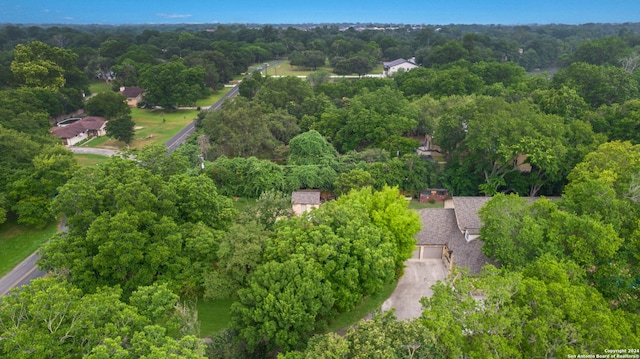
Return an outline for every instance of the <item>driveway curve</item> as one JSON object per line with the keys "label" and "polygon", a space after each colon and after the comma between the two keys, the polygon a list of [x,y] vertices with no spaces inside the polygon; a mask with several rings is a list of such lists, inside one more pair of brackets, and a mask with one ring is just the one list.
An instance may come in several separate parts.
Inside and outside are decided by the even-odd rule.
{"label": "driveway curve", "polygon": [[121,151],[117,150],[98,148],[78,147],[72,146],[68,146],[70,147],[67,147],[71,152],[79,154],[93,154],[107,156],[111,156],[119,154],[120,152]]}

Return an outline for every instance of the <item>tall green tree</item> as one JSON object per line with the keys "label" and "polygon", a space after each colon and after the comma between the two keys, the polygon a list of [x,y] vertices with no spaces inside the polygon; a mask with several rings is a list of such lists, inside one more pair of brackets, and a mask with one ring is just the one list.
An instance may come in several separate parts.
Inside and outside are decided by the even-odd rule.
{"label": "tall green tree", "polygon": [[238,330],[240,338],[247,342],[248,347],[252,349],[263,346],[270,350],[279,348],[289,350],[303,347],[311,333],[326,326],[325,320],[330,312],[334,300],[330,286],[318,264],[302,257],[294,257],[284,262],[268,262],[258,267],[249,279],[248,287],[238,292],[239,301],[234,303],[231,308],[232,326]]}
{"label": "tall green tree", "polygon": [[50,270],[64,270],[77,285],[86,292],[93,292],[98,285],[120,285],[127,296],[140,285],[150,285],[156,281],[166,281],[172,289],[183,294],[197,294],[202,291],[203,275],[208,266],[215,262],[219,230],[226,230],[235,214],[230,201],[218,194],[212,181],[205,176],[191,177],[184,175],[172,176],[167,180],[140,167],[135,161],[116,157],[101,165],[83,169],[62,187],[54,203],[54,211],[67,215],[68,233],[58,234],[43,249],[42,266]]}
{"label": "tall green tree", "polygon": [[145,101],[151,104],[158,105],[164,108],[170,109],[179,106],[194,105],[197,99],[205,95],[204,81],[205,71],[202,67],[187,68],[182,61],[173,61],[146,68],[140,74],[140,85],[145,89]]}
{"label": "tall green tree", "polygon": [[637,98],[638,94],[638,84],[635,78],[630,76],[622,69],[617,67],[592,65],[582,62],[576,62],[558,72],[553,78],[553,83],[556,88],[565,85],[575,89],[594,110],[603,105],[611,105],[615,103],[621,104],[628,100]]}
{"label": "tall green tree", "polygon": [[79,71],[74,65],[77,55],[71,51],[57,47],[52,47],[41,41],[33,41],[26,44],[17,44],[15,50],[14,59],[11,64],[11,71],[21,85],[29,87],[37,87],[57,90],[65,86],[67,81],[68,72]]}
{"label": "tall green tree", "polygon": [[164,306],[151,303],[141,311],[135,306],[124,303],[121,299],[121,290],[117,288],[101,288],[96,293],[83,295],[80,290],[68,282],[54,277],[33,280],[30,284],[5,296],[0,304],[0,332],[3,339],[0,343],[0,354],[7,357],[18,358],[40,357],[45,358],[77,357],[104,358],[128,358],[150,356],[163,356],[181,353],[190,358],[203,358],[203,342],[193,336],[169,336],[167,331],[162,325],[166,318],[171,317],[178,296],[163,292],[155,288],[140,289],[151,295],[160,295],[165,297],[156,297]]}
{"label": "tall green tree", "polygon": [[90,116],[98,116],[105,117],[108,119],[115,119],[122,116],[130,115],[131,111],[126,102],[125,96],[116,92],[103,92],[95,95],[88,100],[85,105],[85,109]]}
{"label": "tall green tree", "polygon": [[108,136],[117,140],[123,142],[129,146],[134,139],[135,133],[135,123],[132,119],[130,115],[123,115],[108,121],[105,127],[107,135]]}
{"label": "tall green tree", "polygon": [[[322,125],[317,126],[317,130],[321,133],[332,138],[333,144],[343,152],[351,150],[364,148],[369,146],[380,147],[385,140],[394,135],[403,135],[415,127],[417,115],[404,97],[400,91],[386,87],[375,91],[356,96],[350,100],[348,108],[336,113],[340,117],[330,125],[323,117]],[[324,123],[331,126],[325,128]]]}
{"label": "tall green tree", "polygon": [[430,298],[423,298],[424,311],[420,321],[435,337],[440,353],[446,357],[475,357],[496,358],[506,353],[515,357],[527,357],[544,356],[555,357],[587,353],[604,353],[607,348],[635,344],[638,340],[634,323],[638,316],[611,309],[600,293],[584,280],[583,273],[573,262],[558,261],[549,256],[545,256],[530,265],[522,272],[499,271],[490,267],[485,268],[480,278],[471,278],[464,274],[458,275],[447,283],[439,283],[434,286],[434,295]]}
{"label": "tall green tree", "polygon": [[337,158],[337,153],[333,146],[329,143],[315,130],[311,130],[294,137],[289,144],[289,155],[287,159],[287,164],[292,165],[319,165],[330,166],[334,164]]}

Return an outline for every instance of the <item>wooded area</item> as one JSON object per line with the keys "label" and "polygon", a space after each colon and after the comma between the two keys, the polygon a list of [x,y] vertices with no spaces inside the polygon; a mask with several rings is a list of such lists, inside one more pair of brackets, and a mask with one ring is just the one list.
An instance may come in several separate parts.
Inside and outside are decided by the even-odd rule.
{"label": "wooded area", "polygon": [[[130,358],[138,357],[285,358],[419,358],[564,357],[568,355],[604,353],[605,349],[640,348],[639,288],[640,284],[640,111],[640,24],[610,24],[505,26],[447,25],[359,31],[334,25],[303,27],[220,25],[170,25],[45,27],[6,25],[0,30],[0,224],[8,220],[40,229],[64,215],[69,231],[58,233],[42,248],[40,266],[53,274],[0,299],[0,354],[11,357],[45,357]],[[459,267],[445,283],[437,285],[420,318],[398,323],[389,312],[358,323],[343,334],[325,333],[328,323],[403,275],[403,262],[411,257],[421,222],[404,200],[428,188],[446,188],[454,196],[493,196],[481,211],[483,251],[495,264],[476,276]],[[127,151],[98,165],[80,168],[72,154],[49,133],[51,119],[84,108],[88,114],[108,118],[108,135],[130,144],[135,121],[118,90],[123,86],[140,86],[145,90],[141,106],[171,111],[180,106],[190,106],[242,76],[238,96],[217,110],[199,112],[196,134],[170,155],[162,145]],[[208,345],[200,338],[194,299],[234,299],[229,328],[212,336]],[[291,211],[291,191],[315,189],[331,200],[297,218]],[[399,58],[412,59],[419,67],[390,76],[364,76],[381,63]],[[293,69],[319,70],[303,78],[258,71],[266,62],[283,61]],[[91,81],[108,82],[114,91],[90,94]],[[254,199],[256,203],[240,211],[234,205],[237,198]],[[550,198],[531,202],[525,198],[541,195]]]}

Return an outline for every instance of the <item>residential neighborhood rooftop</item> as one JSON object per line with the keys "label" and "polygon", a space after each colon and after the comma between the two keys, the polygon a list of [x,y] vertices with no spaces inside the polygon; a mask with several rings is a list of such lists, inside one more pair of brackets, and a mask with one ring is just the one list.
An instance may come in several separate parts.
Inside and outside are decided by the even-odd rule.
{"label": "residential neighborhood rooftop", "polygon": [[142,92],[142,88],[138,87],[123,87],[120,89],[120,93],[121,93],[128,98],[131,98],[139,96]]}
{"label": "residential neighborhood rooftop", "polygon": [[305,204],[320,205],[321,203],[320,196],[322,191],[316,190],[302,190],[298,191],[293,191],[291,199],[293,204]]}
{"label": "residential neighborhood rooftop", "polygon": [[416,65],[416,64],[409,60],[403,59],[404,58],[400,58],[389,62],[383,62],[383,64],[384,68],[388,68],[399,65],[400,64],[408,62],[414,65]]}
{"label": "residential neighborhood rooftop", "polygon": [[482,224],[479,217],[478,212],[485,203],[491,199],[491,197],[467,197],[463,196],[459,197],[454,196],[451,201],[452,201],[456,216],[458,227],[461,232],[468,231],[469,234],[476,235],[478,234]]}
{"label": "residential neighborhood rooftop", "polygon": [[107,121],[105,117],[88,116],[90,117],[85,117],[69,125],[62,127],[54,127],[50,130],[53,134],[59,138],[64,139],[70,138],[74,137],[83,132],[88,131],[97,131],[101,129]]}
{"label": "residential neighborhood rooftop", "polygon": [[447,245],[448,249],[453,252],[454,266],[467,267],[471,273],[478,273],[484,265],[491,263],[481,250],[483,242],[478,240],[467,242],[463,234],[459,230],[456,219],[456,209],[450,208],[429,208],[423,209],[419,212],[422,228],[416,236],[418,245]]}

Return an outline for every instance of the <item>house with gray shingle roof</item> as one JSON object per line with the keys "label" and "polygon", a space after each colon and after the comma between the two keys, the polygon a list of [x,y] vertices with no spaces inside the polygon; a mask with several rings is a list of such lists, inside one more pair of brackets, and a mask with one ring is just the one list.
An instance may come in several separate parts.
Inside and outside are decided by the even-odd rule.
{"label": "house with gray shingle roof", "polygon": [[[493,263],[482,252],[483,241],[477,240],[480,236],[480,229],[482,225],[478,212],[491,197],[454,197],[446,200],[443,208],[422,209],[419,214],[421,219],[422,229],[416,236],[420,258],[425,254],[434,256],[438,254],[438,247],[442,252],[444,261],[444,254],[448,251],[451,262],[455,265],[469,268],[471,273],[478,273],[485,264]],[[539,199],[541,197],[526,197],[530,203]],[[556,200],[560,197],[546,197],[551,200]]]}
{"label": "house with gray shingle roof", "polygon": [[142,88],[138,87],[121,87],[120,89],[120,93],[126,97],[126,101],[128,106],[132,107],[136,107],[139,102],[142,101],[142,95],[143,91]]}
{"label": "house with gray shingle roof", "polygon": [[455,209],[456,219],[457,224],[460,231],[464,236],[467,242],[477,239],[480,235],[480,229],[482,225],[478,212],[485,203],[491,199],[491,197],[466,197],[453,197],[449,200],[445,202],[445,208],[451,208]]}
{"label": "house with gray shingle roof", "polygon": [[[490,263],[489,259],[485,256],[481,249],[483,244],[481,241],[474,241],[468,242],[465,238],[464,234],[459,230],[458,223],[456,216],[456,210],[452,208],[428,208],[423,209],[419,212],[422,228],[416,236],[418,248],[439,248],[449,252],[450,261],[456,266],[465,267],[469,268],[471,273],[478,273],[484,265]],[[437,249],[434,253],[438,253]]]}
{"label": "house with gray shingle roof", "polygon": [[303,213],[310,210],[314,208],[318,208],[321,204],[321,190],[300,190],[293,192],[291,198],[293,210],[296,215],[299,216]]}
{"label": "house with gray shingle roof", "polygon": [[406,60],[402,58],[387,62],[383,62],[384,76],[389,78],[399,71],[409,71],[415,68],[420,67],[412,60]]}

